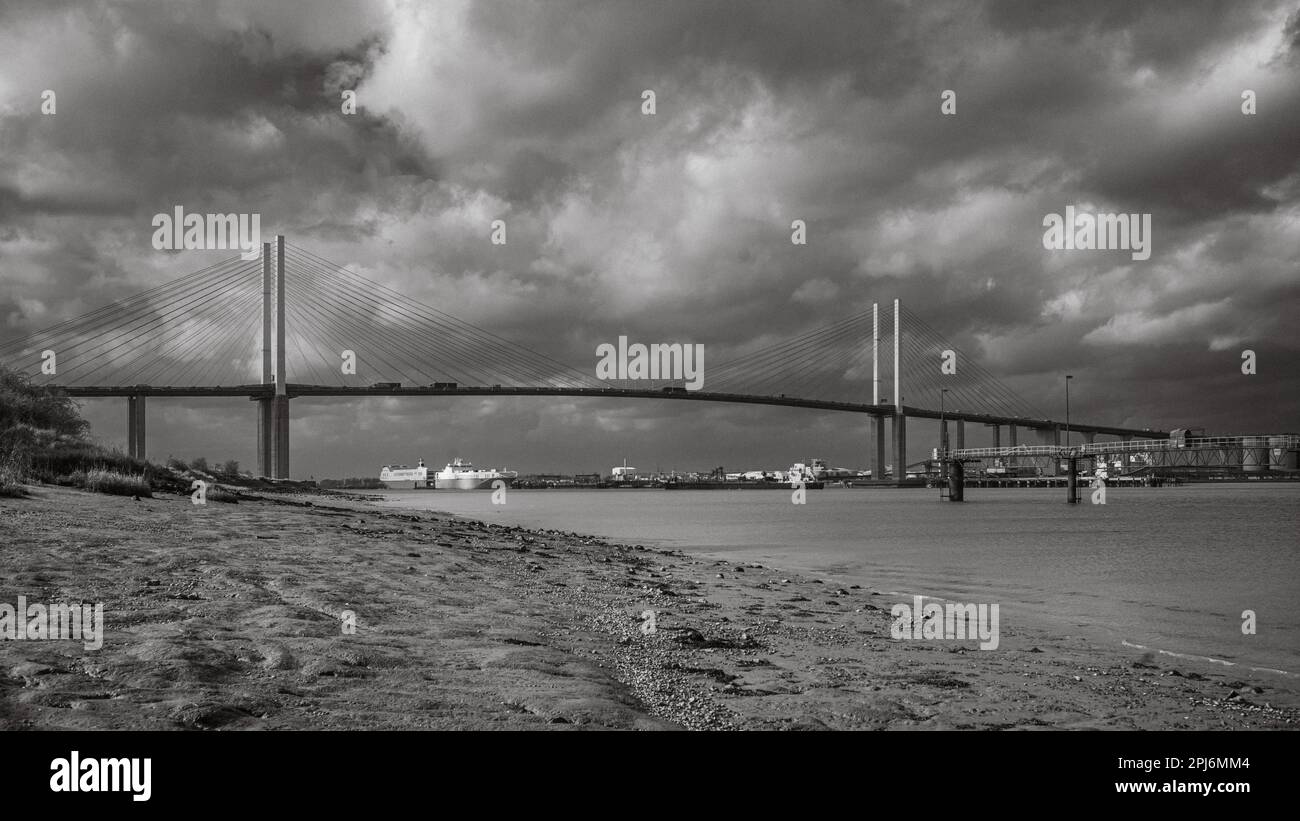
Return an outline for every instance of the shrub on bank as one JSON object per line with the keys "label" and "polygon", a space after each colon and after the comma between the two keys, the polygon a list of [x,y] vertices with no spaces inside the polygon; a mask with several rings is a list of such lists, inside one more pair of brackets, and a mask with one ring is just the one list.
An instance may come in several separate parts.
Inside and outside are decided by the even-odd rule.
{"label": "shrub on bank", "polygon": [[97,444],[87,438],[89,424],[80,417],[76,402],[56,390],[32,385],[28,379],[0,365],[0,495],[21,495],[24,483],[45,482],[74,486],[101,492],[149,496],[153,487],[177,491],[185,490],[181,479],[172,471]]}
{"label": "shrub on bank", "polygon": [[235,504],[239,494],[212,486],[215,473],[237,483],[242,479],[238,461],[231,459],[212,471],[203,456],[186,461],[170,457],[165,467],[106,448],[88,439],[89,424],[80,417],[77,403],[57,390],[34,385],[26,378],[0,365],[0,496],[24,496],[26,483],[44,482],[121,495],[151,496],[154,490],[190,495],[195,477],[209,482],[207,499]]}
{"label": "shrub on bank", "polygon": [[27,495],[22,473],[9,465],[0,465],[0,497],[22,497]]}
{"label": "shrub on bank", "polygon": [[[12,439],[14,431],[45,431],[77,438],[83,437],[89,428],[88,422],[81,418],[76,405],[71,398],[42,387],[33,386],[26,378],[0,365],[0,450],[16,445]],[[20,440],[27,434],[17,433],[16,438]]]}

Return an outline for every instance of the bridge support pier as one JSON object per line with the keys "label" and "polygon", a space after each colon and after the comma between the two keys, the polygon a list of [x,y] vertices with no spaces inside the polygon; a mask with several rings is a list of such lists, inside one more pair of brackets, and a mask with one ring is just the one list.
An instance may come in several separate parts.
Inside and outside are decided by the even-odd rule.
{"label": "bridge support pier", "polygon": [[287,395],[278,395],[271,402],[271,407],[274,465],[273,477],[279,479],[288,479],[290,470],[289,459],[289,399]]}
{"label": "bridge support pier", "polygon": [[128,403],[127,416],[128,455],[134,459],[137,449],[137,414],[136,405],[137,399],[134,395],[127,397]]}
{"label": "bridge support pier", "polygon": [[[1059,447],[1061,443],[1060,428],[1056,426],[1049,428],[1038,428],[1038,434],[1039,440],[1041,445]],[[1044,475],[1049,476],[1060,476],[1060,459],[1054,456],[1049,459],[1047,468]]]}
{"label": "bridge support pier", "polygon": [[948,466],[947,476],[948,488],[948,497],[949,501],[958,502],[964,501],[964,464],[959,460],[953,460]]}
{"label": "bridge support pier", "polygon": [[272,407],[273,399],[258,399],[258,476],[265,478],[275,477],[276,463],[274,445],[275,437]]}
{"label": "bridge support pier", "polygon": [[133,458],[144,460],[146,456],[145,440],[146,436],[145,411],[145,404],[146,396],[128,396],[128,455]]}
{"label": "bridge support pier", "polygon": [[871,468],[873,481],[883,481],[885,476],[887,453],[886,449],[885,420],[880,416],[872,416],[871,421],[872,450],[871,457],[872,461]]}
{"label": "bridge support pier", "polygon": [[895,482],[900,485],[906,480],[907,470],[906,423],[906,417],[901,413],[896,412],[893,418],[893,426],[894,464],[893,477]]}
{"label": "bridge support pier", "polygon": [[965,449],[965,420],[956,420],[955,425],[955,449]]}
{"label": "bridge support pier", "polygon": [[1097,436],[1096,432],[1081,432],[1085,444],[1094,444]]}
{"label": "bridge support pier", "polygon": [[[993,432],[993,448],[999,448],[1002,446],[1001,441],[1001,429],[999,425],[986,423],[984,427],[991,427]],[[1002,464],[1005,466],[1011,463],[1009,458],[1003,457]]]}

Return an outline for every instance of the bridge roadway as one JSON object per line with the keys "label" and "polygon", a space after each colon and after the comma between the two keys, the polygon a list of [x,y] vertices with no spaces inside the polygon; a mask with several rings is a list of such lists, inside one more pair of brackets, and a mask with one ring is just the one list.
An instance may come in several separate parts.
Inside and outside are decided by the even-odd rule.
{"label": "bridge roadway", "polygon": [[[313,396],[329,397],[458,395],[465,396],[538,396],[657,399],[720,402],[804,408],[869,414],[878,418],[892,418],[896,414],[894,405],[844,402],[788,397],[784,395],[768,396],[702,391],[650,389],[600,388],[513,387],[499,386],[478,387],[388,386],[346,387],[289,383],[285,391],[290,398]],[[146,396],[161,397],[247,397],[254,400],[274,398],[274,383],[254,384],[234,386],[198,387],[177,387],[144,385],[104,387],[49,386],[73,397],[94,398]],[[903,405],[904,417],[959,421],[1049,430],[1062,427],[1062,423],[1051,420],[972,413],[955,410],[940,411]],[[1072,421],[1071,432],[1157,439],[1168,435],[1167,431],[1099,425]],[[1041,450],[1054,451],[1059,448],[1044,446]]]}

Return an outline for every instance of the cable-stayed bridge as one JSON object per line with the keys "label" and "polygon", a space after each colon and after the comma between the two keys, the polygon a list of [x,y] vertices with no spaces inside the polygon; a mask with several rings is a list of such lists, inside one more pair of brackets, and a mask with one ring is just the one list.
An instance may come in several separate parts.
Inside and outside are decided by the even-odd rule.
{"label": "cable-stayed bridge", "polygon": [[[996,448],[1004,429],[1013,448],[1020,431],[1031,430],[1042,446],[1058,446],[1066,424],[1032,406],[897,301],[785,339],[757,346],[716,365],[705,364],[700,390],[689,389],[684,379],[600,379],[595,368],[577,369],[411,298],[276,237],[256,260],[230,259],[0,346],[0,363],[73,397],[123,397],[128,399],[128,439],[131,455],[144,458],[146,397],[246,396],[259,403],[259,472],[274,479],[289,477],[289,401],[304,396],[526,395],[729,402],[863,413],[872,419],[871,468],[881,478],[887,461],[885,423],[890,422],[892,463],[907,465],[906,422],[909,417],[940,420],[940,441],[947,450],[949,421],[955,426],[955,448],[964,448],[966,422],[992,426]],[[1166,432],[1067,420],[1068,428],[1089,443],[1099,434],[1125,438],[1166,436]]]}

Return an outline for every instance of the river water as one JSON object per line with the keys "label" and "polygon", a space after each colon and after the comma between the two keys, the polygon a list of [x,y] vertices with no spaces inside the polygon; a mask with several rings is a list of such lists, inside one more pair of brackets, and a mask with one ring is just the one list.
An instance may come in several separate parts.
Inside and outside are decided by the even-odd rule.
{"label": "river water", "polygon": [[[1105,505],[1065,504],[1065,489],[967,489],[966,503],[940,501],[937,490],[827,488],[807,491],[806,504],[795,505],[786,491],[509,490],[505,505],[492,505],[491,492],[385,491],[383,505],[441,511],[496,523],[597,534],[622,542],[650,544],[809,574],[843,586],[855,584],[893,595],[898,601],[917,594],[959,602],[999,604],[1004,632],[1018,623],[1054,635],[1076,635],[1121,647],[1123,643],[1186,656],[1189,665],[1223,662],[1295,676],[1300,667],[1300,483],[1110,489]],[[1256,613],[1256,634],[1242,634],[1244,610]]]}

